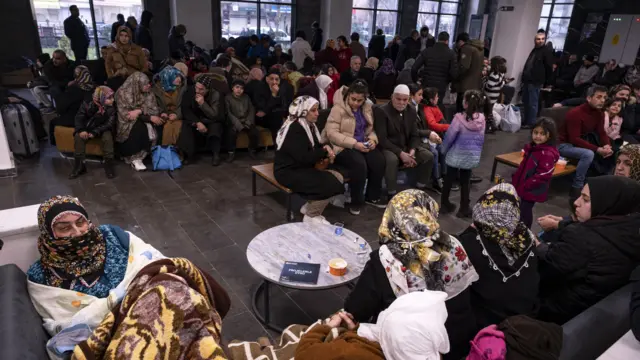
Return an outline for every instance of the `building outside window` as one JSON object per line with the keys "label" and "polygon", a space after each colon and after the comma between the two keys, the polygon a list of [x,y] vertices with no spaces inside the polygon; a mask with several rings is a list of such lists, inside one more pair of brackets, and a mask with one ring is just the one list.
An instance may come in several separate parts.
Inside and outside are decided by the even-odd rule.
{"label": "building outside window", "polygon": [[564,48],[565,42],[574,5],[574,0],[545,0],[542,8],[539,28],[545,30],[547,34],[547,41],[552,42],[554,49],[562,51]]}
{"label": "building outside window", "polygon": [[[222,36],[226,38],[264,34],[268,35],[276,42],[282,45],[285,50],[289,48],[292,40],[292,10],[295,6],[295,0],[270,0],[266,1],[260,0],[247,0],[243,1],[221,1],[221,15],[222,20],[221,29]],[[309,38],[311,34],[307,34]]]}
{"label": "building outside window", "polygon": [[[47,0],[32,0],[32,5],[36,17],[42,52],[52,54],[55,49],[63,49],[70,59],[75,59],[69,40],[64,33],[64,20],[70,16],[69,7],[74,4],[79,8],[80,18],[87,28],[90,39],[90,43],[88,51],[88,59],[97,59],[100,53],[99,48],[110,44],[111,27],[113,23],[117,21],[117,14],[123,14],[125,19],[133,15],[139,22],[142,11],[142,0],[79,0],[69,1]],[[95,43],[94,32],[97,32],[98,44]],[[90,2],[92,2],[95,11],[91,11]],[[92,19],[95,19],[95,30],[93,23]]]}
{"label": "building outside window", "polygon": [[[366,48],[371,38],[375,33],[377,29],[382,29],[386,37],[387,42],[391,41],[397,32],[398,20],[398,15],[399,0],[353,0],[353,4],[351,28],[351,32],[358,32],[360,36],[360,41]],[[349,39],[349,34],[345,34]]]}
{"label": "building outside window", "polygon": [[444,31],[448,32],[450,36],[450,47],[454,43],[456,34],[455,33],[456,26],[460,10],[459,0],[433,1],[420,0],[418,18],[416,28],[419,30],[422,26],[427,26],[432,36],[437,37],[437,34]]}

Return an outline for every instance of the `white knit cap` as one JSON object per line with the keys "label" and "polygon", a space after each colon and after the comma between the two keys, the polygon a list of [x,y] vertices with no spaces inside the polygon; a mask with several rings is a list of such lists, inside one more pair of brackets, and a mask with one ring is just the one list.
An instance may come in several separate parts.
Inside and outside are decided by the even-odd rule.
{"label": "white knit cap", "polygon": [[403,84],[400,84],[395,87],[393,94],[397,94],[410,96],[410,91],[408,86]]}

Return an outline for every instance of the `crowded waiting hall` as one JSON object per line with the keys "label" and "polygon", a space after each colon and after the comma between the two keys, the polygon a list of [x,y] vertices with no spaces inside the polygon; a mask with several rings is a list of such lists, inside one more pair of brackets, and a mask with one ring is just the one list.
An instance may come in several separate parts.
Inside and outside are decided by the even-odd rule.
{"label": "crowded waiting hall", "polygon": [[93,359],[376,360],[640,360],[640,4],[637,0],[243,0],[233,1],[153,0],[84,1],[20,0],[3,5],[5,44],[0,63],[0,359]]}

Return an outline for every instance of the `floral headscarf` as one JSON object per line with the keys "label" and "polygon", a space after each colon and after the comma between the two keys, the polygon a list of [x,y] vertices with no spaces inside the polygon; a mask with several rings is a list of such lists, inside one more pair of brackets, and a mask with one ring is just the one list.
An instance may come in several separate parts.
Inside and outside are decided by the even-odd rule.
{"label": "floral headscarf", "polygon": [[114,91],[110,88],[106,86],[98,86],[95,90],[93,94],[93,102],[98,106],[98,110],[100,114],[104,114],[105,101],[110,98],[114,96]]}
{"label": "floral headscarf", "polygon": [[298,122],[304,129],[312,146],[315,146],[315,141],[311,131],[315,133],[317,139],[321,138],[320,134],[315,124],[310,124],[306,119],[307,113],[315,106],[319,104],[318,100],[309,96],[300,96],[293,100],[293,101],[289,108],[289,116],[280,129],[279,129],[276,140],[277,146],[277,151],[281,148],[290,127],[294,122]]}
{"label": "floral headscarf", "polygon": [[502,252],[508,261],[509,265],[513,265],[517,260],[528,252],[533,246],[535,237],[525,224],[520,221],[520,200],[513,185],[506,183],[502,183],[493,187],[483,194],[474,206],[473,211],[473,222],[480,235],[482,240],[494,242],[498,244]]}
{"label": "floral headscarf", "polygon": [[632,162],[629,175],[629,178],[634,180],[640,182],[640,145],[634,144],[627,144],[620,149],[618,156],[624,154],[628,156]]}
{"label": "floral headscarf", "polygon": [[83,90],[87,91],[91,91],[94,87],[92,77],[90,72],[88,68],[83,65],[78,65],[74,70],[74,81],[77,86]]}
{"label": "floral headscarf", "polygon": [[72,288],[78,280],[83,282],[88,287],[96,283],[103,270],[106,253],[106,243],[100,230],[93,224],[89,222],[89,230],[85,234],[75,237],[55,238],[53,227],[61,217],[70,214],[79,215],[88,221],[88,214],[78,199],[70,196],[55,196],[41,204],[38,210],[38,224],[40,232],[37,245],[41,257],[40,261],[43,269],[47,285],[55,287]]}
{"label": "floral headscarf", "polygon": [[179,77],[184,77],[180,71],[173,66],[169,65],[162,69],[159,73],[154,76],[154,81],[160,81],[161,88],[166,92],[171,92],[175,91],[177,87],[174,83],[175,79]]}
{"label": "floral headscarf", "polygon": [[133,126],[136,121],[130,121],[127,117],[128,112],[134,110],[141,108],[143,115],[157,115],[160,113],[155,96],[150,92],[144,92],[143,88],[150,83],[148,76],[141,72],[136,72],[127,78],[123,85],[119,88],[116,94],[116,98],[118,114],[116,141],[121,142],[126,141]]}
{"label": "floral headscarf", "polygon": [[410,189],[398,193],[388,204],[378,231],[381,247],[379,251],[382,264],[385,269],[392,288],[397,296],[415,291],[430,290],[446,291],[451,299],[468,287],[470,283],[477,280],[478,276],[463,247],[458,240],[442,231],[437,221],[439,209],[438,203],[422,190]]}
{"label": "floral headscarf", "polygon": [[395,74],[396,72],[393,61],[389,58],[385,58],[383,62],[383,64],[381,68],[377,70],[376,75],[376,77],[382,74],[387,75]]}

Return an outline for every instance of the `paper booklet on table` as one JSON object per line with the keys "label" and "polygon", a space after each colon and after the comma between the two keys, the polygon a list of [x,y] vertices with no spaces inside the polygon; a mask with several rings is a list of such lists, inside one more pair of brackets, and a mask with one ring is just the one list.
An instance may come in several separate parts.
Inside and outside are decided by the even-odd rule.
{"label": "paper booklet on table", "polygon": [[312,284],[317,284],[320,268],[320,264],[313,264],[309,263],[297,262],[286,261],[281,272],[280,281],[285,282],[292,282]]}

